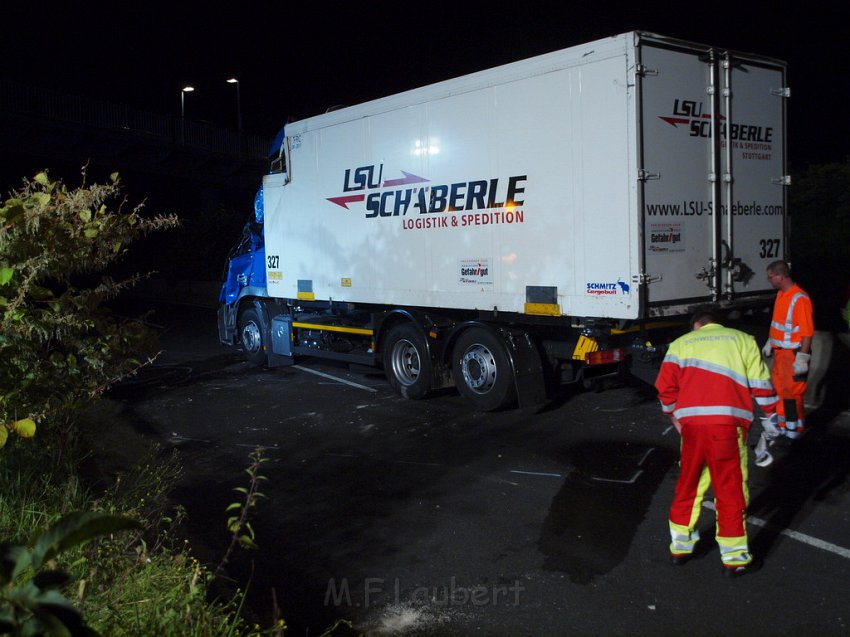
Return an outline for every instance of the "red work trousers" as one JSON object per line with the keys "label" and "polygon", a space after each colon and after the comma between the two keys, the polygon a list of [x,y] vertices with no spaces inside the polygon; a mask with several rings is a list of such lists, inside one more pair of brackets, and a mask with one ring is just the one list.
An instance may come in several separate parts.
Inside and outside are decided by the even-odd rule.
{"label": "red work trousers", "polygon": [[748,551],[745,517],[749,496],[746,482],[748,476],[745,428],[732,424],[682,424],[681,469],[670,511],[670,524],[673,541],[670,548],[673,553],[690,553],[699,536],[696,527],[700,514],[703,497],[710,484],[714,491],[717,523],[716,538],[724,565],[731,566],[749,563],[752,559]]}

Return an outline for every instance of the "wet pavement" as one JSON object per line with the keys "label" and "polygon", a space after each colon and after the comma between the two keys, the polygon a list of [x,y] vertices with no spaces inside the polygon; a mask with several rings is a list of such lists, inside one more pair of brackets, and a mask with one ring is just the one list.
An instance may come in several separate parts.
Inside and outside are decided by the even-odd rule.
{"label": "wet pavement", "polygon": [[[110,397],[117,436],[176,450],[185,471],[173,497],[188,509],[191,543],[200,557],[215,564],[228,544],[225,507],[238,498],[232,489],[246,484],[250,451],[265,447],[263,500],[253,517],[259,551],[232,561],[230,573],[243,587],[250,577],[251,607],[265,620],[274,594],[293,635],[318,634],[338,618],[351,619],[361,630],[378,635],[703,635],[850,634],[850,415],[847,410],[848,351],[837,351],[825,381],[825,405],[810,416],[811,431],[798,443],[774,447],[776,462],[766,470],[751,466],[750,538],[763,568],[738,580],[723,579],[713,535],[713,513],[707,506],[701,519],[700,556],[682,568],[668,565],[666,515],[677,474],[677,436],[649,391],[624,386],[597,393],[568,393],[539,408],[484,414],[471,411],[452,391],[417,403],[396,396],[382,375],[315,360],[302,360],[297,367],[269,370],[250,368],[235,351],[217,345],[214,310],[161,306],[152,320],[162,325],[164,353],[154,367]],[[116,444],[131,460],[135,442]]]}

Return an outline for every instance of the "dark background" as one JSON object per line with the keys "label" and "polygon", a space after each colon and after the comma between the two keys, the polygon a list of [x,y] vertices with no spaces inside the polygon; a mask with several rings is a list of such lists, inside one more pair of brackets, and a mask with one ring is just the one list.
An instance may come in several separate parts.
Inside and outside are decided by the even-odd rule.
{"label": "dark background", "polygon": [[[2,20],[0,80],[52,89],[179,118],[181,111],[181,87],[191,84],[196,90],[184,96],[185,117],[233,130],[237,129],[237,92],[225,79],[237,76],[244,133],[271,140],[287,120],[317,115],[336,105],[349,105],[630,30],[643,30],[729,49],[762,54],[787,61],[790,92],[788,128],[790,173],[818,164],[843,161],[850,156],[850,127],[845,107],[850,101],[850,56],[847,52],[848,25],[839,3],[807,2],[772,4],[760,2],[556,2],[488,3],[431,1],[423,3],[372,1],[350,2],[243,2],[224,3],[150,2],[6,3],[0,13]],[[34,155],[22,146],[0,152],[0,187],[4,194],[43,167],[71,185],[79,184],[81,164],[90,159],[89,181],[103,181],[113,170],[121,173],[130,202],[144,201],[150,213],[175,213],[185,220],[185,228],[142,253],[162,255],[141,267],[178,270],[173,277],[217,279],[224,255],[249,213],[263,170],[245,186],[212,188],[182,175],[155,176],[130,169],[117,160],[81,156],[69,162],[57,154]],[[204,246],[203,254],[191,254],[191,246]]]}
{"label": "dark background", "polygon": [[848,153],[850,130],[844,109],[850,95],[847,37],[850,32],[839,3],[803,2],[774,4],[759,2],[558,2],[484,3],[431,1],[424,3],[370,1],[332,2],[317,0],[306,2],[159,3],[83,2],[60,5],[29,2],[7,3],[2,10],[2,76],[174,115],[180,112],[180,88],[188,83],[197,89],[185,97],[185,116],[236,127],[236,88],[224,81],[235,74],[239,79],[245,132],[272,137],[288,119],[316,115],[335,105],[352,104],[630,30],[640,30],[783,59],[789,63],[790,107],[790,153],[794,164],[843,160]]}

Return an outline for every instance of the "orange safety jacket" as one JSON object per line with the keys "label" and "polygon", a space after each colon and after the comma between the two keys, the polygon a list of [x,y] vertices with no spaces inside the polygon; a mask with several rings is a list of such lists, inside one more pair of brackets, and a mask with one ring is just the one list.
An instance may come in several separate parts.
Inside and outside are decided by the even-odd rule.
{"label": "orange safety jacket", "polygon": [[814,331],[812,303],[810,297],[796,284],[787,290],[778,292],[775,302],[769,336],[771,345],[775,348],[784,349],[800,349],[801,341],[804,337],[813,337]]}
{"label": "orange safety jacket", "polygon": [[771,383],[769,373],[753,337],[743,332],[712,323],[708,324],[677,339],[671,344],[664,359],[655,384],[665,414],[674,416],[681,423],[727,424],[748,427],[754,418],[753,399],[767,415],[774,413],[779,399]]}

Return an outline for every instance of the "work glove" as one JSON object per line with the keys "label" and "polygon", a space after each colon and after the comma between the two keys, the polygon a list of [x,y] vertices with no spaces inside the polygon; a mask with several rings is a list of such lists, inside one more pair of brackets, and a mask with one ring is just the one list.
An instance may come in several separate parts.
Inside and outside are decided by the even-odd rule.
{"label": "work glove", "polygon": [[762,353],[765,358],[771,357],[773,349],[770,340],[768,339],[762,348]]}
{"label": "work glove", "polygon": [[759,467],[768,467],[773,461],[773,456],[768,450],[768,444],[764,432],[760,437],[755,449],[755,464]]}
{"label": "work glove", "polygon": [[782,433],[778,427],[779,419],[779,415],[775,413],[768,417],[761,417],[761,422],[763,430],[763,437],[769,442],[774,440],[779,437]]}
{"label": "work glove", "polygon": [[810,364],[811,354],[800,352],[796,352],[795,359],[793,365],[793,372],[795,376],[800,376],[808,374]]}

